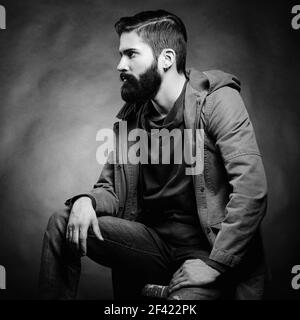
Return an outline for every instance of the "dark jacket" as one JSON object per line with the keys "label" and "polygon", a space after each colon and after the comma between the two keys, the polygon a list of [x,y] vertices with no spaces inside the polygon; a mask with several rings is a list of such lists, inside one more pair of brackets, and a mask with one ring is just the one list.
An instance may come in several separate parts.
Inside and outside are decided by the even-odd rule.
{"label": "dark jacket", "polygon": [[[193,130],[202,129],[197,145],[194,138],[192,145],[193,150],[200,148],[204,166],[201,173],[193,176],[199,219],[204,232],[211,245],[210,258],[235,270],[242,270],[243,277],[263,270],[264,261],[262,243],[259,230],[260,223],[266,212],[267,204],[267,186],[265,173],[260,152],[258,148],[253,128],[240,94],[240,81],[232,75],[217,70],[201,72],[192,69],[187,72],[189,80],[186,88],[184,117],[185,127]],[[138,165],[121,163],[113,164],[107,163],[102,170],[100,177],[90,194],[95,200],[95,208],[98,215],[108,214],[131,220],[137,220],[139,212],[138,189]],[[136,105],[125,104],[117,116],[121,120],[127,121],[128,131],[136,127]],[[121,141],[128,137],[118,137],[120,122],[114,124],[114,130],[117,138],[116,151],[126,145]],[[126,154],[126,150],[120,150],[121,154]],[[129,141],[127,145],[129,149],[131,145]],[[117,162],[122,160],[117,157]]]}

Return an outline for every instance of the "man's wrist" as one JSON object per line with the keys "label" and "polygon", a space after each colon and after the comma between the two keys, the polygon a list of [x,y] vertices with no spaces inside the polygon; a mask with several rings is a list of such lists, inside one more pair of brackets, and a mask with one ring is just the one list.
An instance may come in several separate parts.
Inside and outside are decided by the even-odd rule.
{"label": "man's wrist", "polygon": [[65,203],[66,205],[70,207],[70,209],[71,209],[75,202],[80,199],[84,198],[86,199],[82,201],[87,201],[89,198],[94,209],[95,211],[96,209],[96,201],[94,197],[92,195],[88,194],[81,194],[67,200]]}
{"label": "man's wrist", "polygon": [[73,205],[74,207],[75,203],[86,204],[92,205],[92,201],[89,197],[83,196],[74,201]]}

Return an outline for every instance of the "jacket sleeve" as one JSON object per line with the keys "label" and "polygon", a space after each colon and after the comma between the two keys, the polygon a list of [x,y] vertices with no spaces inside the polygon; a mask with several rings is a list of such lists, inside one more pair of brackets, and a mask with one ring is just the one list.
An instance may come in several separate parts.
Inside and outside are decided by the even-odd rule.
{"label": "jacket sleeve", "polygon": [[253,127],[250,120],[242,99],[238,91],[228,87],[224,87],[213,92],[207,100],[207,129],[209,134],[214,140],[222,158],[226,169],[230,188],[229,200],[226,206],[225,217],[221,225],[221,228],[216,238],[209,258],[225,265],[232,267],[236,266],[247,251],[249,243],[256,233],[261,221],[265,214],[267,205],[267,185],[266,178],[261,156],[257,144]]}
{"label": "jacket sleeve", "polygon": [[86,196],[91,198],[93,206],[96,212],[97,216],[105,215],[109,215],[116,216],[118,211],[119,205],[119,201],[114,188],[114,164],[109,160],[114,154],[110,153],[109,158],[104,166],[102,170],[99,178],[93,188],[89,193],[81,194],[66,200],[65,205],[71,207],[76,200],[81,197]]}

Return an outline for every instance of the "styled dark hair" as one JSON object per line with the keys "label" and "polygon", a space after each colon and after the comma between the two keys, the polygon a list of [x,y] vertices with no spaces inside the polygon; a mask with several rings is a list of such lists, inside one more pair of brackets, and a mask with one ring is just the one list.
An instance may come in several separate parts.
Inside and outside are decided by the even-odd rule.
{"label": "styled dark hair", "polygon": [[120,37],[121,33],[135,31],[152,49],[156,60],[164,48],[172,48],[176,54],[176,65],[178,73],[185,73],[186,59],[186,51],[187,35],[185,26],[180,18],[175,15],[164,10],[158,10],[154,11],[144,11],[130,17],[122,17],[115,25],[115,29]]}

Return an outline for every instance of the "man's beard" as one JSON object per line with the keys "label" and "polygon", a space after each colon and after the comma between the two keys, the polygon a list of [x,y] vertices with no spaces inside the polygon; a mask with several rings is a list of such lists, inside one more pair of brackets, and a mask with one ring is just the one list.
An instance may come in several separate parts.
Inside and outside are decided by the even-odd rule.
{"label": "man's beard", "polygon": [[139,79],[137,79],[132,75],[127,74],[122,72],[120,75],[121,79],[124,78],[128,81],[124,82],[121,88],[121,96],[123,100],[129,103],[142,103],[147,101],[155,97],[160,87],[162,81],[161,76],[157,70],[157,63],[155,62],[142,74],[141,74]]}

